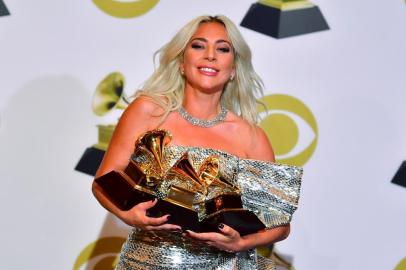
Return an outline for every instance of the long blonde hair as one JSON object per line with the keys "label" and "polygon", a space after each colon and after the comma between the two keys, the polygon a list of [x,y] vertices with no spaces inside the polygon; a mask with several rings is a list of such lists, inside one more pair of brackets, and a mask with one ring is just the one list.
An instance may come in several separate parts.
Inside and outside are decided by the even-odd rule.
{"label": "long blonde hair", "polygon": [[184,51],[193,35],[197,30],[200,24],[210,22],[216,22],[224,25],[233,47],[234,55],[234,64],[236,73],[234,79],[227,82],[223,91],[221,98],[222,104],[229,110],[238,115],[252,124],[256,123],[258,119],[257,106],[256,98],[263,95],[263,85],[262,81],[253,68],[251,61],[251,51],[235,24],[225,16],[220,15],[216,16],[199,16],[188,23],[166,44],[154,54],[154,59],[159,56],[159,65],[137,93],[136,92],[135,97],[142,96],[148,96],[165,110],[162,119],[165,119],[170,112],[176,110],[181,107],[184,97],[184,91],[185,83],[184,78],[180,72],[180,64],[182,63]]}

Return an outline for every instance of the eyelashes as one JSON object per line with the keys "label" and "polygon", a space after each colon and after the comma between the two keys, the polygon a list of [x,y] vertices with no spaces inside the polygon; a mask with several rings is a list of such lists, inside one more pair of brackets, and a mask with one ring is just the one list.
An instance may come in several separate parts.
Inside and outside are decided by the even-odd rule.
{"label": "eyelashes", "polygon": [[221,47],[223,48],[218,48],[218,50],[222,52],[227,53],[231,51],[230,48],[226,47]]}
{"label": "eyelashes", "polygon": [[202,45],[198,44],[193,44],[192,42],[191,47],[191,48],[196,49],[203,49],[204,47]]}
{"label": "eyelashes", "polygon": [[[205,49],[205,45],[197,43],[192,43],[191,46],[192,49],[196,49],[197,50],[201,49]],[[223,46],[216,48],[216,50],[222,53],[229,53],[231,50],[231,48],[227,47],[221,47]]]}

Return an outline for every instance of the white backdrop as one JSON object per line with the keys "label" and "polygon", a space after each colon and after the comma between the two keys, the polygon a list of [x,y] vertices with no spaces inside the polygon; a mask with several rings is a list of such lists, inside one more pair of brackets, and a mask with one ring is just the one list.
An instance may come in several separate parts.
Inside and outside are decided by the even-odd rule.
{"label": "white backdrop", "polygon": [[[72,269],[79,255],[86,246],[102,237],[125,235],[126,228],[99,206],[90,191],[92,178],[73,169],[86,148],[97,142],[97,124],[114,122],[120,112],[104,117],[94,117],[90,106],[94,89],[104,76],[114,71],[121,71],[126,77],[125,93],[131,94],[153,70],[152,55],[185,23],[196,16],[204,14],[226,14],[238,25],[254,0],[159,1],[155,7],[142,16],[126,19],[116,18],[103,12],[91,1],[38,1],[4,0],[11,14],[0,18],[0,210],[2,214],[0,229],[2,269]],[[292,259],[296,269],[338,269],[394,269],[406,256],[406,189],[390,183],[401,162],[406,159],[406,80],[405,73],[406,51],[406,6],[404,0],[368,1],[338,1],[314,0],[330,25],[330,30],[278,40],[245,28],[239,27],[253,51],[254,66],[265,82],[267,95],[278,93],[295,97],[305,104],[313,114],[318,124],[318,142],[314,153],[306,164],[299,209],[294,216],[290,238],[277,245],[278,252]],[[91,269],[97,257],[88,266],[82,265],[81,269]]]}

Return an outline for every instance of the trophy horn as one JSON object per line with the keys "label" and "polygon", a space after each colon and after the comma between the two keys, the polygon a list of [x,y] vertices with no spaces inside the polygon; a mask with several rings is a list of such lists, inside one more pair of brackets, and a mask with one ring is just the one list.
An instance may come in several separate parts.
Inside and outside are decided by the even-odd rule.
{"label": "trophy horn", "polygon": [[[199,178],[192,165],[187,152],[185,152],[169,170],[162,181],[159,182],[155,190],[157,197],[161,199],[170,198],[180,204],[192,209],[193,202],[195,197],[198,193],[205,194],[204,186]],[[175,196],[173,195],[178,194]]]}
{"label": "trophy horn", "polygon": [[163,150],[165,145],[169,142],[171,138],[171,134],[168,131],[164,130],[155,130],[147,132],[138,140],[137,145],[140,144],[150,152],[154,157],[154,158],[160,169],[160,174],[164,173],[163,172]]}
{"label": "trophy horn", "polygon": [[213,156],[209,156],[203,163],[200,167],[198,175],[199,175],[200,179],[202,179],[206,188],[212,184],[215,181],[219,174],[219,161],[218,157]]}
{"label": "trophy horn", "polygon": [[218,156],[209,156],[203,163],[200,168],[198,173],[199,177],[203,180],[206,188],[210,186],[217,186],[223,189],[227,188],[230,190],[234,191],[238,191],[238,188],[231,182],[222,176],[219,169],[220,165],[220,161]]}
{"label": "trophy horn", "polygon": [[121,109],[125,109],[129,103],[125,97],[123,93],[124,85],[124,76],[119,72],[113,72],[106,76],[98,85],[94,94],[92,102],[92,110],[96,115],[101,116],[105,114],[114,108]]}
{"label": "trophy horn", "polygon": [[195,171],[189,159],[189,157],[188,152],[185,152],[181,157],[171,168],[168,173],[169,179],[171,175],[175,175],[179,176],[188,182],[189,184],[183,183],[181,184],[191,185],[191,187],[195,192],[199,192],[206,193],[205,190],[205,186],[199,176]]}

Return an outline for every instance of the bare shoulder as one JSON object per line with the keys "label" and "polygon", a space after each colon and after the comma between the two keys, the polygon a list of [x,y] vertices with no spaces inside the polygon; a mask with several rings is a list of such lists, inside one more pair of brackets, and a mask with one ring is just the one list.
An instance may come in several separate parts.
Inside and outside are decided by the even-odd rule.
{"label": "bare shoulder", "polygon": [[275,159],[273,150],[268,138],[265,132],[257,125],[253,125],[249,123],[249,122],[232,113],[230,115],[230,120],[235,123],[236,127],[233,133],[237,133],[240,141],[243,142],[244,147],[244,151],[249,159],[254,159],[268,161],[274,161]]}
{"label": "bare shoulder", "polygon": [[136,98],[135,100],[131,102],[124,112],[121,118],[135,118],[145,120],[151,120],[156,121],[164,112],[164,110],[155,102],[154,102],[152,98],[151,98],[143,96]]}
{"label": "bare shoulder", "polygon": [[108,147],[96,176],[101,175],[113,169],[121,169],[125,167],[134,149],[134,146],[137,139],[141,134],[149,130],[157,127],[161,118],[159,117],[163,114],[163,109],[149,98],[145,97],[139,97],[131,102],[121,116],[117,125],[116,126]]}
{"label": "bare shoulder", "polygon": [[153,129],[157,127],[163,113],[163,109],[150,98],[148,97],[139,97],[132,101],[123,113],[119,120],[118,124],[114,133],[114,139],[117,141],[121,139],[132,142],[141,134],[148,130]]}
{"label": "bare shoulder", "polygon": [[269,161],[274,162],[275,160],[273,149],[267,135],[266,134],[263,130],[263,129],[256,125],[252,127],[252,134],[251,138],[252,138],[251,146],[252,146],[248,153],[249,157],[249,158],[253,159]]}

